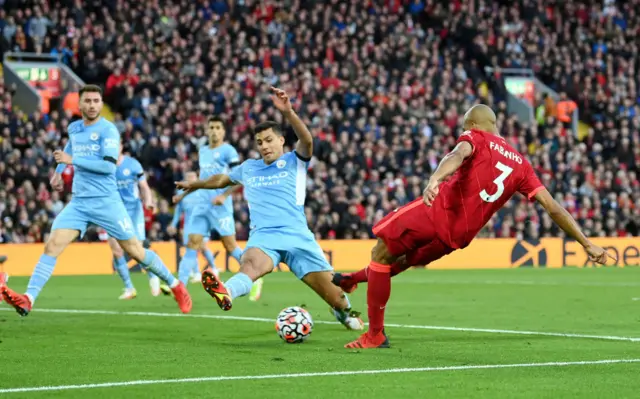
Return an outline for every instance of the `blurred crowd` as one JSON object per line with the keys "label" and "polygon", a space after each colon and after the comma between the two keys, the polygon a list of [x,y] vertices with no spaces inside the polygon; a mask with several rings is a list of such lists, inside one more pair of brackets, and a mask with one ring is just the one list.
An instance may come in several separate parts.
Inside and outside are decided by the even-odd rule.
{"label": "blurred crowd", "polygon": [[[141,161],[159,198],[159,213],[147,215],[149,238],[167,241],[174,181],[181,179],[186,171],[197,170],[197,149],[207,141],[202,124],[210,114],[221,115],[227,124],[227,137],[244,159],[256,156],[250,128],[264,119],[283,120],[269,102],[268,86],[278,86],[290,93],[296,109],[315,136],[315,155],[308,174],[306,212],[309,225],[319,239],[372,238],[371,227],[386,213],[420,196],[426,181],[445,152],[454,146],[465,110],[479,101],[495,108],[503,137],[528,157],[546,185],[592,237],[636,235],[640,221],[640,190],[637,177],[640,154],[640,118],[636,68],[639,0],[618,5],[613,1],[469,1],[401,0],[353,1],[287,0],[61,1],[57,2],[4,0],[4,11],[0,11],[0,28],[6,49],[56,53],[87,83],[101,84],[128,152]],[[72,113],[24,114],[11,108],[11,89],[0,88],[0,242],[42,242],[54,218],[68,200],[72,168],[65,170],[66,193],[53,193],[46,182],[53,171],[52,149],[59,147]],[[559,115],[560,108],[549,98],[536,97],[536,122],[527,125],[508,115],[501,68],[532,68],[547,85],[561,93],[566,105],[576,106],[590,129],[581,141]],[[517,197],[483,230],[482,236],[532,238],[561,234],[537,206]],[[235,195],[234,207],[239,240],[248,238],[248,209],[241,192]],[[288,146],[296,137],[287,129]],[[484,66],[496,67],[492,73],[485,72]],[[94,232],[87,239],[99,239]]]}

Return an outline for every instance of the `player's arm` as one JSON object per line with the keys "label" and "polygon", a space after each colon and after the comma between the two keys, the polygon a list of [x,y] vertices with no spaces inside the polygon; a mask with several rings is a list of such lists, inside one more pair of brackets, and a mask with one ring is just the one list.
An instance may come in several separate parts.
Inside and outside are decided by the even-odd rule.
{"label": "player's arm", "polygon": [[181,215],[182,214],[184,209],[182,205],[182,203],[177,203],[177,204],[174,210],[174,214],[169,226],[175,229],[178,225]]}
{"label": "player's arm", "polygon": [[540,188],[533,197],[539,202],[557,225],[569,236],[573,238],[584,247],[591,260],[604,264],[608,257],[617,262],[617,259],[613,257],[603,249],[592,243],[584,234],[575,220],[568,211],[559,204],[545,188]]}
{"label": "player's arm", "polygon": [[457,171],[465,160],[473,154],[473,145],[466,141],[462,141],[457,144],[455,148],[442,159],[437,168],[430,178],[428,184],[423,193],[423,202],[430,207],[439,191],[438,185],[445,179]]}
{"label": "player's arm", "polygon": [[[56,191],[63,191],[64,187],[64,183],[62,179],[62,173],[66,167],[66,163],[59,162],[56,167],[54,175],[51,177],[50,182],[52,188]],[[63,153],[70,157],[72,156],[72,147],[71,140],[70,137],[64,148]],[[58,161],[60,157],[55,155],[58,151],[54,152],[55,161]]]}
{"label": "player's arm", "polygon": [[154,209],[154,201],[152,193],[147,181],[144,177],[144,173],[142,173],[142,178],[139,179],[138,184],[139,189],[141,198],[143,202],[144,207],[148,209]]}
{"label": "player's arm", "polygon": [[227,198],[233,194],[241,189],[242,185],[238,184],[235,184],[231,186],[221,194],[214,198],[213,203],[214,201],[214,205],[221,205],[225,202]]}
{"label": "player's arm", "polygon": [[289,97],[284,90],[271,87],[271,91],[273,92],[272,99],[274,101],[274,105],[280,110],[287,121],[292,127],[298,139],[296,146],[296,153],[303,158],[310,159],[313,154],[313,136],[304,123],[293,109]]}
{"label": "player's arm", "polygon": [[177,203],[183,199],[183,198],[191,193],[200,189],[218,189],[227,187],[235,184],[227,174],[216,174],[205,180],[198,180],[190,182],[188,181],[175,182],[177,188],[185,191],[181,194],[174,197],[173,202]]}
{"label": "player's arm", "polygon": [[[71,157],[72,153],[72,147],[71,140],[69,137],[69,139],[65,145],[63,152]],[[57,175],[61,175],[67,165],[64,163],[58,163],[55,172]]]}
{"label": "player's arm", "polygon": [[116,173],[116,168],[117,160],[119,156],[120,138],[119,134],[115,128],[108,128],[106,133],[101,138],[101,159],[90,159],[79,157],[74,157],[61,151],[54,152],[57,161],[62,163],[74,165],[83,169],[97,174],[110,175]]}

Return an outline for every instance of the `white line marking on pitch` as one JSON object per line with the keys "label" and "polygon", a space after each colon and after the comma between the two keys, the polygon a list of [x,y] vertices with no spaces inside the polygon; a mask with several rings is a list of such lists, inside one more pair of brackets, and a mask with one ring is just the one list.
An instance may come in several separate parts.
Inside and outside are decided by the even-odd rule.
{"label": "white line marking on pitch", "polygon": [[[529,335],[592,339],[617,341],[640,342],[640,337],[632,337],[568,333],[513,330],[477,328],[422,325],[396,324],[385,324],[385,327],[396,328],[433,330],[471,332],[502,334]],[[48,309],[36,309],[35,312],[52,313],[85,314],[127,316],[173,317],[198,318],[243,321],[251,321],[258,322],[273,323],[274,319],[255,317],[236,316],[224,315],[190,314],[146,312],[124,312],[101,310]],[[333,321],[314,320],[314,324],[320,324],[339,325],[340,323]],[[13,309],[3,308],[0,310],[13,311]]]}
{"label": "white line marking on pitch", "polygon": [[136,380],[130,381],[72,385],[46,386],[0,389],[0,393],[17,393],[41,391],[57,391],[77,389],[109,388],[113,387],[178,383],[210,382],[221,381],[244,380],[284,379],[318,377],[362,375],[419,372],[453,371],[485,369],[521,368],[542,367],[557,367],[632,363],[639,363],[640,359],[616,359],[612,360],[580,361],[508,364],[497,364],[475,365],[452,366],[384,369],[374,370],[363,370],[285,374],[230,376],[153,380]]}

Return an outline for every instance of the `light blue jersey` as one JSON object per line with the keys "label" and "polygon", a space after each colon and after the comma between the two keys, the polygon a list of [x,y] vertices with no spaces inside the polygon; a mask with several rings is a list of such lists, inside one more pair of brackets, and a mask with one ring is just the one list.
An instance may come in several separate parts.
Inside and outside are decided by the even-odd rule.
{"label": "light blue jersey", "polygon": [[249,206],[252,232],[264,229],[282,228],[290,230],[308,230],[304,207],[306,192],[306,181],[308,162],[301,159],[293,151],[282,155],[278,160],[268,165],[262,160],[247,160],[229,174],[231,181],[244,185],[244,194]]}
{"label": "light blue jersey", "polygon": [[[208,206],[207,200],[203,194],[206,194],[202,189],[183,198],[177,205],[174,210],[173,218],[170,225],[175,228],[177,228],[181,215],[184,214],[183,241],[183,245],[186,245],[188,241],[188,235],[194,232],[191,219],[196,208],[203,205]],[[203,236],[203,238],[206,242],[209,238],[208,234]],[[183,193],[183,190],[179,190],[176,194],[179,195]]]}
{"label": "light blue jersey", "polygon": [[116,174],[116,179],[120,196],[124,204],[128,214],[133,224],[137,238],[141,241],[146,240],[146,235],[143,206],[139,191],[139,182],[146,180],[142,165],[134,158],[127,156],[123,156],[122,161],[117,165]]}
{"label": "light blue jersey", "polygon": [[[56,218],[51,230],[62,229],[78,230],[82,237],[89,223],[95,224],[105,229],[110,236],[120,240],[127,240],[135,236],[133,224],[119,195],[116,179],[116,164],[119,156],[120,136],[115,126],[106,119],[102,118],[92,125],[86,127],[82,120],[71,123],[68,128],[69,139],[64,151],[72,156],[72,163],[74,170],[72,199]],[[56,167],[56,173],[61,173],[65,167],[64,163]]]}
{"label": "light blue jersey", "polygon": [[[209,237],[211,231],[216,230],[220,236],[235,236],[235,224],[233,216],[233,206],[231,197],[227,197],[223,205],[216,206],[212,204],[214,198],[224,193],[225,189],[218,189],[216,190],[202,190],[196,193],[188,195],[183,201],[192,196],[197,195],[202,202],[194,207],[192,214],[186,220],[185,234],[187,233],[200,235],[204,237]],[[214,175],[219,174],[228,174],[239,162],[239,157],[235,148],[228,144],[224,144],[216,148],[202,147],[199,151],[200,180],[205,180]]]}
{"label": "light blue jersey", "polygon": [[[232,168],[239,164],[239,157],[235,148],[229,144],[226,143],[216,148],[211,148],[207,145],[199,149],[199,157],[200,179],[205,180],[214,175],[219,174],[228,174]],[[233,209],[232,198],[228,197],[223,205],[213,207],[214,212],[232,214]],[[208,204],[211,204],[214,198],[220,194],[224,193],[225,189],[219,189],[217,190],[205,190],[200,193]]]}
{"label": "light blue jersey", "polygon": [[128,156],[123,156],[122,161],[118,165],[116,171],[116,178],[119,194],[127,209],[130,209],[138,206],[141,202],[138,183],[146,180],[146,178],[142,166],[136,159]]}
{"label": "light blue jersey", "polygon": [[268,165],[262,160],[247,160],[229,174],[231,181],[244,185],[244,193],[249,205],[251,225],[251,232],[246,248],[258,248],[268,255],[276,267],[281,262],[286,263],[294,274],[301,279],[309,273],[331,271],[332,269],[307,224],[304,208],[308,160],[303,159],[294,152],[284,153],[277,161]]}

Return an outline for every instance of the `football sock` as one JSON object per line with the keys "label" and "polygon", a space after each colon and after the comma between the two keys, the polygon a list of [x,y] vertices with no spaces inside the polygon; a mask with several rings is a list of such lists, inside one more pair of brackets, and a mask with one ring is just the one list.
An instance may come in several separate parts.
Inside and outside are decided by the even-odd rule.
{"label": "football sock", "polygon": [[131,278],[127,262],[124,256],[115,258],[115,267],[116,271],[122,280],[124,284],[125,288],[130,289],[134,288]]}
{"label": "football sock", "polygon": [[242,249],[239,247],[237,247],[229,254],[240,263],[240,260],[243,253]]}
{"label": "football sock", "polygon": [[141,262],[142,266],[148,271],[152,272],[156,275],[163,281],[168,284],[171,288],[175,288],[179,283],[179,282],[171,273],[164,264],[158,255],[154,252],[145,248],[145,256],[143,262]]}
{"label": "football sock", "polygon": [[[216,268],[215,263],[215,259],[213,254],[212,251],[207,248],[203,248],[205,249],[202,249],[202,253],[206,259],[210,267],[215,268]],[[196,262],[191,266],[193,267],[192,272],[193,273],[200,273],[200,271],[197,262]]]}
{"label": "football sock", "polygon": [[[368,281],[368,266],[358,271],[350,274],[349,275],[351,279],[354,283],[362,283]],[[394,263],[390,269],[390,276],[393,277],[407,270],[410,267],[404,265],[400,263]]]}
{"label": "football sock", "polygon": [[368,312],[369,322],[369,333],[375,335],[382,332],[384,328],[384,318],[386,305],[390,297],[391,283],[391,279],[390,272],[391,266],[378,263],[372,261],[369,265],[367,295]]}
{"label": "football sock", "polygon": [[187,248],[184,255],[181,260],[179,266],[178,276],[180,281],[186,285],[188,282],[191,273],[194,269],[194,264],[196,270],[198,267],[197,251],[193,249]]}
{"label": "football sock", "polygon": [[232,299],[243,296],[247,295],[250,291],[253,284],[252,280],[246,273],[239,272],[233,276],[226,282],[224,284]]}
{"label": "football sock", "polygon": [[340,323],[344,323],[347,319],[351,310],[351,304],[349,299],[346,293],[344,295],[347,302],[347,307],[344,309],[338,309],[334,308],[333,311],[334,315],[336,318]]}
{"label": "football sock", "polygon": [[33,305],[43,287],[50,278],[56,265],[56,258],[43,254],[40,258],[29,281],[26,293],[32,305]]}

